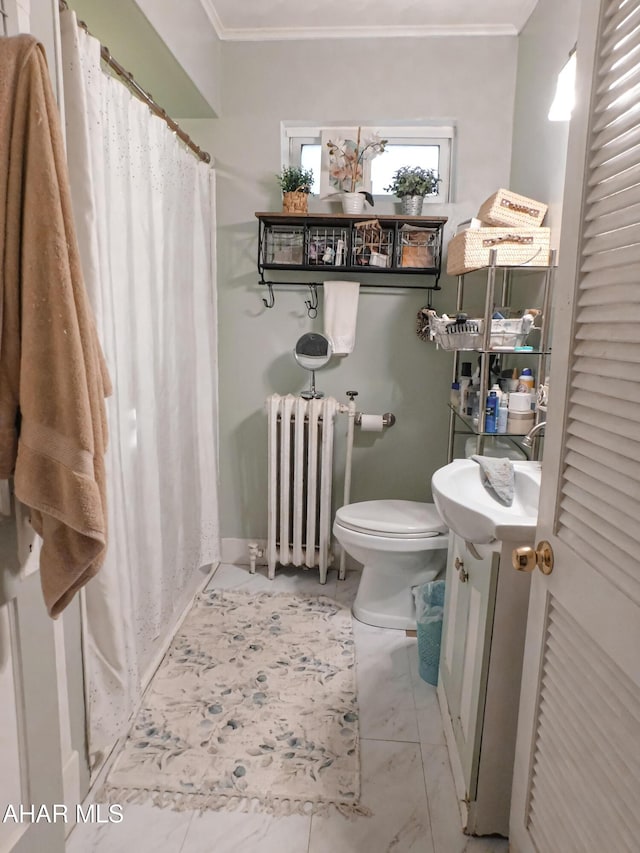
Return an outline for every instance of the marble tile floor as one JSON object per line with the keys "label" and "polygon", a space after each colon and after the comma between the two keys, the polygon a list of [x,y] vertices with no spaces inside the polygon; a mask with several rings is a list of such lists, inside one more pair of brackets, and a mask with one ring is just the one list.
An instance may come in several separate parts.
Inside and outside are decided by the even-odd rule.
{"label": "marble tile floor", "polygon": [[[326,817],[276,817],[258,814],[176,812],[147,805],[125,805],[122,823],[87,824],[74,828],[67,842],[67,853],[283,853],[508,853],[508,841],[498,838],[470,838],[461,833],[455,793],[435,689],[421,680],[418,673],[417,641],[400,631],[375,628],[354,621],[360,715],[362,800],[374,811],[373,817],[348,819],[336,814]],[[331,570],[326,586],[319,587],[316,570],[279,570],[274,581],[268,581],[264,567],[251,576],[247,567],[222,564],[210,580],[209,588],[230,588],[323,594],[351,603],[357,588],[359,572],[350,572],[342,583]]]}

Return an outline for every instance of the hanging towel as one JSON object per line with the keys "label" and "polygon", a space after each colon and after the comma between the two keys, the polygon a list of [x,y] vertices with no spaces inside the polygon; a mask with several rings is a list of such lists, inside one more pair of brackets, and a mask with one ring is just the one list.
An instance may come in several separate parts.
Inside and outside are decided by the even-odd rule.
{"label": "hanging towel", "polygon": [[346,355],[352,352],[354,347],[356,330],[359,293],[359,282],[333,280],[324,282],[323,287],[324,295],[323,302],[325,333],[331,339],[333,346],[333,353],[337,355]]}
{"label": "hanging towel", "polygon": [[111,389],[84,286],[72,218],[68,178],[58,112],[48,74],[43,48],[31,35],[0,39],[0,479],[14,475],[15,496],[30,509],[31,524],[44,541],[39,562],[44,600],[51,617],[57,617],[81,586],[97,573],[103,561],[107,535],[104,456],[107,437],[104,397]]}
{"label": "hanging towel", "polygon": [[479,464],[482,483],[492,496],[507,506],[511,506],[514,498],[514,468],[510,459],[498,458],[476,455],[472,455],[471,459]]}

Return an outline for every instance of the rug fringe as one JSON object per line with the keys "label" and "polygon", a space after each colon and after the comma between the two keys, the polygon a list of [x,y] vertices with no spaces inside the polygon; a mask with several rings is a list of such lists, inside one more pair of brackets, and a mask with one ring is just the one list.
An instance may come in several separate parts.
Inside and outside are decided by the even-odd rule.
{"label": "rug fringe", "polygon": [[239,795],[188,793],[155,790],[142,788],[128,788],[105,785],[96,796],[96,802],[111,804],[139,804],[150,803],[160,808],[169,808],[176,811],[194,810],[202,812],[207,811],[232,811],[246,813],[264,813],[279,817],[296,815],[309,816],[313,815],[328,816],[335,808],[343,817],[352,818],[363,816],[368,818],[373,814],[369,808],[358,803],[352,803],[283,799],[275,798],[264,800]]}

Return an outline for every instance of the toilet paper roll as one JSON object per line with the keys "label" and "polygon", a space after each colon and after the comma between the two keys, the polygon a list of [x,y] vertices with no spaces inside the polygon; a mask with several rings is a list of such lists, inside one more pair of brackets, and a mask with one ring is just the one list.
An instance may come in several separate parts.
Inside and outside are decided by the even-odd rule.
{"label": "toilet paper roll", "polygon": [[361,417],[360,427],[362,431],[371,432],[380,432],[384,429],[383,415],[362,414]]}

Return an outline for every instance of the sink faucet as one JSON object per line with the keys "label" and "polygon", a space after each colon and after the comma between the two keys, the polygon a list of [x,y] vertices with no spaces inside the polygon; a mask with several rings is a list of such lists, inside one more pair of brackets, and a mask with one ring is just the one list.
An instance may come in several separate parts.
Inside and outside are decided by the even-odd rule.
{"label": "sink faucet", "polygon": [[532,447],[534,437],[546,426],[546,421],[541,421],[529,430],[529,431],[525,437],[522,441],[522,446],[527,447]]}

